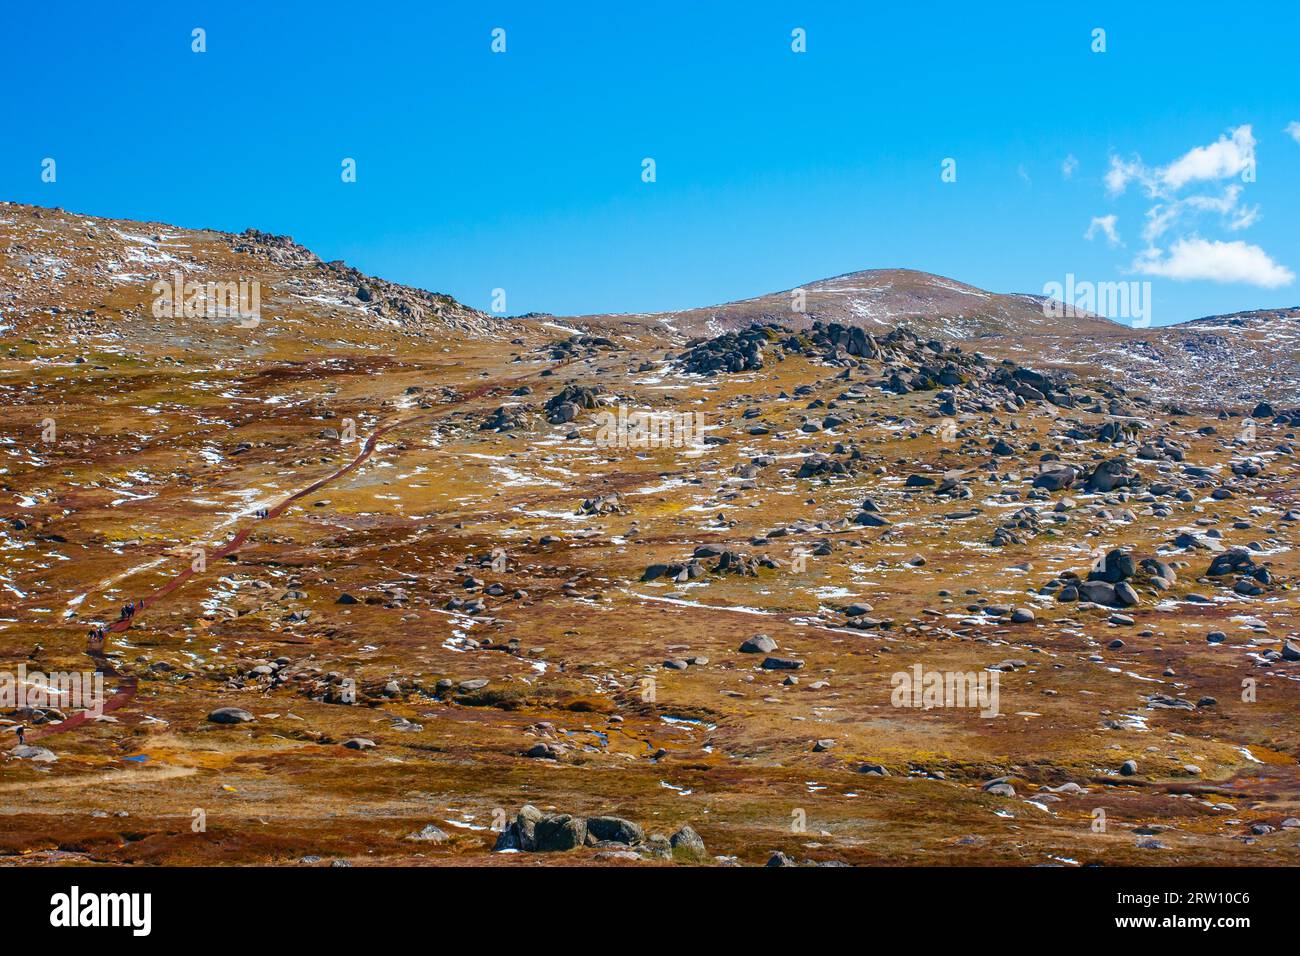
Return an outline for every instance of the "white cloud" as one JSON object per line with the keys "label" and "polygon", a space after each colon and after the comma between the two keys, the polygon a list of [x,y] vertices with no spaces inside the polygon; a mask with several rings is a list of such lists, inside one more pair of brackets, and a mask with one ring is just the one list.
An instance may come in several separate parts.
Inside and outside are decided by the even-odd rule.
{"label": "white cloud", "polygon": [[1293,121],[1288,124],[1284,131],[1294,139],[1300,145],[1300,121]]}
{"label": "white cloud", "polygon": [[1196,212],[1216,213],[1221,216],[1223,225],[1230,231],[1238,231],[1248,228],[1258,220],[1260,212],[1260,205],[1244,206],[1240,204],[1243,187],[1239,184],[1231,184],[1221,197],[1198,195],[1190,196],[1182,201],[1183,205]]}
{"label": "white cloud", "polygon": [[1195,238],[1175,240],[1166,257],[1158,248],[1148,248],[1134,260],[1132,269],[1141,274],[1180,280],[1206,280],[1224,283],[1243,283],[1268,288],[1274,288],[1290,284],[1296,278],[1292,271],[1274,261],[1261,247],[1240,241],[1224,242]]}
{"label": "white cloud", "polygon": [[1143,239],[1149,243],[1154,243],[1187,213],[1197,214],[1201,213],[1218,214],[1228,231],[1238,231],[1254,224],[1260,214],[1258,205],[1250,207],[1240,206],[1243,186],[1235,183],[1228,186],[1221,196],[1205,195],[1193,195],[1167,203],[1159,203],[1146,210],[1147,223],[1142,232]]}
{"label": "white cloud", "polygon": [[1164,234],[1178,218],[1181,208],[1180,204],[1175,203],[1171,205],[1158,204],[1148,209],[1146,213],[1147,222],[1142,231],[1142,237],[1147,243],[1152,243]]}
{"label": "white cloud", "polygon": [[[1238,240],[1203,239],[1195,229],[1209,219],[1229,234],[1250,228],[1260,217],[1260,206],[1243,204],[1246,185],[1254,182],[1256,143],[1250,123],[1228,130],[1213,143],[1192,148],[1164,166],[1147,166],[1138,154],[1126,160],[1112,153],[1104,184],[1111,197],[1124,193],[1130,184],[1138,184],[1151,200],[1140,234],[1147,247],[1133,259],[1130,269],[1139,274],[1181,281],[1200,280],[1275,288],[1293,283],[1296,275],[1287,267],[1273,260],[1263,248]],[[1084,238],[1105,235],[1110,246],[1121,245],[1115,225],[1117,216],[1094,217]],[[1287,127],[1287,133],[1300,142],[1300,120]]]}
{"label": "white cloud", "polygon": [[1131,182],[1139,182],[1151,197],[1168,197],[1190,183],[1233,178],[1255,168],[1255,142],[1251,124],[1246,124],[1229,131],[1212,144],[1195,147],[1166,166],[1149,167],[1137,155],[1126,161],[1112,154],[1110,168],[1104,179],[1108,192],[1114,195],[1122,194]]}
{"label": "white cloud", "polygon": [[1243,186],[1234,183],[1226,189],[1222,197],[1200,196],[1190,196],[1181,202],[1193,210],[1217,213],[1223,217],[1224,225],[1231,231],[1238,231],[1254,224],[1259,215],[1259,206],[1244,207],[1239,204]]}
{"label": "white cloud", "polygon": [[1229,230],[1234,232],[1249,228],[1258,220],[1259,214],[1259,205],[1243,209],[1233,218],[1228,221],[1226,225]]}
{"label": "white cloud", "polygon": [[1225,191],[1222,197],[1199,195],[1190,196],[1181,201],[1183,205],[1196,210],[1216,212],[1226,214],[1236,208],[1243,187],[1238,184],[1232,184]]}
{"label": "white cloud", "polygon": [[1084,235],[1085,240],[1092,240],[1098,232],[1102,233],[1111,247],[1123,246],[1116,229],[1117,217],[1114,213],[1106,216],[1093,217],[1087,230]]}
{"label": "white cloud", "polygon": [[1255,143],[1251,125],[1246,124],[1231,131],[1231,137],[1223,135],[1213,144],[1194,148],[1169,165],[1157,172],[1162,183],[1175,191],[1190,182],[1230,178],[1235,177],[1255,166]]}
{"label": "white cloud", "polygon": [[[1069,154],[1062,163],[1061,170],[1063,178],[1068,180],[1072,178],[1074,173],[1078,166],[1078,160],[1073,154]],[[1297,137],[1299,142],[1300,137]]]}
{"label": "white cloud", "polygon": [[1104,179],[1108,192],[1115,196],[1124,192],[1129,182],[1144,176],[1145,168],[1139,158],[1127,163],[1116,156],[1111,156],[1111,166]]}

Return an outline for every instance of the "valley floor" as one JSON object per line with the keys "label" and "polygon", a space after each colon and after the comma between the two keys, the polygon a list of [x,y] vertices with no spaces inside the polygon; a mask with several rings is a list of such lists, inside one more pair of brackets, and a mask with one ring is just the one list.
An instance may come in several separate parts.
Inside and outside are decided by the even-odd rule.
{"label": "valley floor", "polygon": [[[16,343],[0,361],[3,402],[0,659],[8,671],[88,671],[87,628],[116,621],[123,603],[143,599],[143,609],[104,640],[113,708],[99,718],[8,709],[4,733],[22,723],[32,753],[0,754],[0,863],[635,865],[835,861],[853,864],[1276,865],[1300,863],[1297,664],[1278,653],[1297,632],[1293,511],[1300,479],[1287,425],[1261,422],[1252,448],[1232,446],[1234,424],[1187,416],[1154,425],[1216,477],[1182,501],[1133,491],[1028,493],[1043,450],[1084,465],[1138,446],[1061,439],[1068,423],[1100,426],[1107,413],[1034,404],[959,416],[963,440],[936,433],[933,391],[892,394],[871,386],[872,372],[793,355],[755,371],[709,377],[682,373],[651,338],[551,356],[558,329],[520,322],[520,339],[403,344],[380,352],[263,343],[260,353],[217,361],[165,341],[125,355],[82,339],[83,365],[54,360],[47,339]],[[713,444],[641,449],[598,443],[597,408],[552,425],[544,405],[565,386],[601,388],[601,400],[647,411],[699,412]],[[1114,548],[1178,564],[1177,581],[1122,609],[1062,600],[1046,585]],[[492,852],[526,803],[546,814],[625,818],[644,830],[644,840],[553,852]],[[897,673],[996,674],[997,716],[964,706],[896,707]],[[1249,546],[1275,582],[1254,596],[1203,575],[1222,546]],[[837,444],[860,451],[848,473],[798,476],[808,454],[841,457]],[[906,479],[962,471],[958,497]],[[1227,466],[1249,452],[1266,462],[1262,475],[1239,479]],[[1038,514],[995,546],[996,530],[1028,505]],[[762,633],[776,645],[770,653],[742,653],[741,644]],[[722,551],[742,556],[741,573],[714,570]],[[869,498],[888,523],[855,524]],[[1015,454],[991,455],[993,438],[1011,441]],[[1201,535],[1202,546],[1175,546],[1181,533]],[[832,412],[843,421],[803,431]],[[209,718],[235,707],[234,724]]]}

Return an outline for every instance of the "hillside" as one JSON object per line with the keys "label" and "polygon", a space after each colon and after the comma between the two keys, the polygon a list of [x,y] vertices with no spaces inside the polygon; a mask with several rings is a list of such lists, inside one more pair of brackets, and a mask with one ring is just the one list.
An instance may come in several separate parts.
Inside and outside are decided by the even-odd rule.
{"label": "hillside", "polygon": [[[853,328],[816,318],[795,329],[740,309],[730,330],[706,337],[624,316],[590,322],[609,334],[576,333],[573,320],[494,320],[443,297],[360,275],[281,238],[196,231],[0,206],[0,595],[0,675],[51,694],[0,704],[1,865],[644,865],[1282,866],[1300,864],[1300,634],[1296,613],[1300,408],[1177,409],[1114,371],[1120,347],[1078,358],[1088,335],[1012,333],[1034,321],[1030,307],[897,273],[885,297],[848,276],[809,296],[827,309],[876,308]],[[265,293],[258,315],[155,312],[152,282],[174,268],[219,281],[256,280]],[[1168,333],[1235,343],[1277,334],[1273,323],[1246,317]],[[890,301],[953,333],[880,325]],[[103,694],[75,697],[54,675],[98,675]]]}
{"label": "hillside", "polygon": [[[178,228],[164,224],[88,217],[59,210],[4,203],[0,207],[0,326],[23,335],[50,329],[138,346],[147,344],[200,350],[216,344],[257,352],[278,339],[289,339],[302,348],[344,340],[361,348],[376,348],[366,337],[377,333],[413,338],[499,331],[499,322],[446,296],[414,289],[365,275],[341,262],[325,262],[290,238],[250,229],[238,234]],[[185,315],[185,283],[232,285],[255,316],[234,313]],[[159,307],[155,284],[161,281],[174,289],[179,276],[181,308]]]}
{"label": "hillside", "polygon": [[[951,279],[910,269],[882,269],[857,272],[807,283],[795,288],[729,303],[681,311],[633,316],[577,317],[575,321],[625,322],[632,325],[657,324],[684,336],[715,335],[758,322],[774,322],[801,329],[818,320],[882,331],[903,324],[922,335],[959,340],[1061,333],[1061,322],[1046,316],[1040,296],[994,294]],[[1071,320],[1074,334],[1109,334],[1124,328],[1099,317],[1083,316]]]}

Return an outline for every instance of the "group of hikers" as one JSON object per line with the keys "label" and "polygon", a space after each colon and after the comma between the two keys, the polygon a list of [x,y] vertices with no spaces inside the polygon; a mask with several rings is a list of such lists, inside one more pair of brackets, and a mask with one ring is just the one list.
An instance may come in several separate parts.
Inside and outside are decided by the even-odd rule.
{"label": "group of hikers", "polygon": [[[139,610],[144,608],[144,599],[129,601],[121,607],[119,620],[131,620]],[[108,630],[107,626],[95,624],[88,630],[88,640],[91,645],[102,645],[106,638]],[[25,726],[20,724],[14,728],[18,741],[19,747],[25,745]],[[269,509],[261,508],[256,511],[256,518],[261,519],[269,518]]]}
{"label": "group of hikers", "polygon": [[[139,610],[143,609],[145,603],[143,599],[129,601],[121,607],[119,620],[131,620]],[[102,645],[107,635],[108,627],[98,624],[91,627],[88,632],[88,641],[93,645],[98,644]],[[22,724],[14,728],[20,746],[25,745],[25,733],[26,729]],[[256,511],[256,518],[263,519],[269,517],[269,510],[264,508]]]}
{"label": "group of hikers", "polygon": [[[140,599],[127,602],[120,610],[119,620],[131,620],[136,613],[144,607],[144,600]],[[92,644],[102,644],[106,637],[109,627],[97,624],[91,627],[88,632],[88,641]]]}
{"label": "group of hikers", "polygon": [[[102,625],[96,624],[91,626],[87,635],[90,645],[102,645],[106,638],[109,627]],[[131,620],[136,613],[144,607],[144,599],[129,601],[121,607],[119,620]],[[18,745],[24,747],[26,727],[20,724],[13,728],[17,736]]]}
{"label": "group of hikers", "polygon": [[[129,601],[121,607],[119,620],[131,620],[139,610],[143,609],[145,603],[143,599]],[[91,627],[88,632],[88,640],[91,645],[102,645],[106,638],[108,630],[107,626],[96,624]],[[25,737],[26,729],[25,725],[20,724],[13,728],[16,735],[19,746],[25,746],[26,742]]]}

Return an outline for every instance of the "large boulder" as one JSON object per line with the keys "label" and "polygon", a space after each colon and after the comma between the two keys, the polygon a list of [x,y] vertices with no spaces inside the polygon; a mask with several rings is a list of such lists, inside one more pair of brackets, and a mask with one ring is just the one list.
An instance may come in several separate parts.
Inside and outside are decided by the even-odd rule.
{"label": "large boulder", "polygon": [[1104,581],[1092,580],[1077,583],[1079,599],[1108,607],[1129,607],[1138,604],[1138,596],[1131,586],[1125,581],[1114,583]]}
{"label": "large boulder", "polygon": [[758,634],[747,639],[739,646],[739,651],[743,653],[759,653],[768,654],[777,649],[777,645],[776,641],[766,634]]}
{"label": "large boulder", "polygon": [[532,852],[536,849],[535,831],[537,822],[544,816],[539,809],[531,805],[523,805],[517,815],[516,819],[501,832],[493,850],[500,851],[509,849]]}
{"label": "large boulder", "polygon": [[10,755],[19,759],[30,760],[39,763],[55,762],[59,759],[54,752],[44,747],[29,745],[21,745],[9,750]]}
{"label": "large boulder", "polygon": [[1126,456],[1117,456],[1100,462],[1086,480],[1086,486],[1089,491],[1107,493],[1122,488],[1135,486],[1139,480],[1138,474],[1130,468]]}
{"label": "large boulder", "polygon": [[590,817],[587,821],[587,833],[597,841],[621,843],[628,845],[636,845],[645,841],[645,835],[641,826],[631,821],[613,816]]}
{"label": "large boulder", "polygon": [[[589,840],[588,821],[583,818],[568,814],[545,814],[532,805],[525,805],[520,810],[515,819],[499,836],[494,847],[495,851],[514,850],[529,852],[563,852],[581,847],[597,838],[593,836]],[[603,818],[609,821],[616,821],[627,826],[622,828],[610,823],[603,832],[635,833],[639,831],[635,824],[615,818]]]}
{"label": "large boulder", "polygon": [[581,409],[577,404],[569,402],[559,403],[555,408],[548,410],[547,421],[551,424],[564,424],[574,421],[577,417]]}
{"label": "large boulder", "polygon": [[1207,576],[1215,577],[1235,573],[1249,573],[1255,569],[1256,565],[1250,553],[1245,548],[1235,548],[1216,556],[1212,561],[1207,571]]}
{"label": "large boulder", "polygon": [[1116,596],[1115,585],[1104,581],[1086,581],[1076,585],[1081,600],[1103,605],[1115,607],[1119,606],[1119,602]]}
{"label": "large boulder", "polygon": [[1165,561],[1155,558],[1145,558],[1140,563],[1139,567],[1153,578],[1165,582],[1170,586],[1176,583],[1177,578],[1175,569]]}
{"label": "large boulder", "polygon": [[545,409],[547,421],[552,424],[563,424],[573,421],[583,409],[595,409],[598,405],[598,395],[601,389],[586,386],[568,385],[546,402]]}
{"label": "large boulder", "polygon": [[214,723],[226,725],[238,724],[252,721],[256,719],[250,712],[234,707],[223,707],[213,711],[208,715],[207,720]]}
{"label": "large boulder", "polygon": [[587,831],[587,824],[585,819],[568,814],[543,815],[536,823],[534,833],[535,851],[540,852],[563,852],[583,846],[586,841]]}
{"label": "large boulder", "polygon": [[1059,491],[1070,487],[1079,476],[1073,467],[1066,466],[1043,471],[1034,479],[1032,486],[1036,488],[1042,488],[1048,491]]}
{"label": "large boulder", "polygon": [[1106,553],[1100,565],[1089,573],[1089,580],[1116,583],[1133,577],[1136,571],[1136,566],[1131,554],[1121,549],[1113,549]]}
{"label": "large boulder", "polygon": [[707,859],[707,850],[703,840],[695,830],[689,825],[684,825],[671,836],[670,842],[674,855],[697,861]]}
{"label": "large boulder", "polygon": [[1127,607],[1131,607],[1139,604],[1139,598],[1133,587],[1126,581],[1121,581],[1115,584],[1115,594],[1116,600],[1120,606]]}

